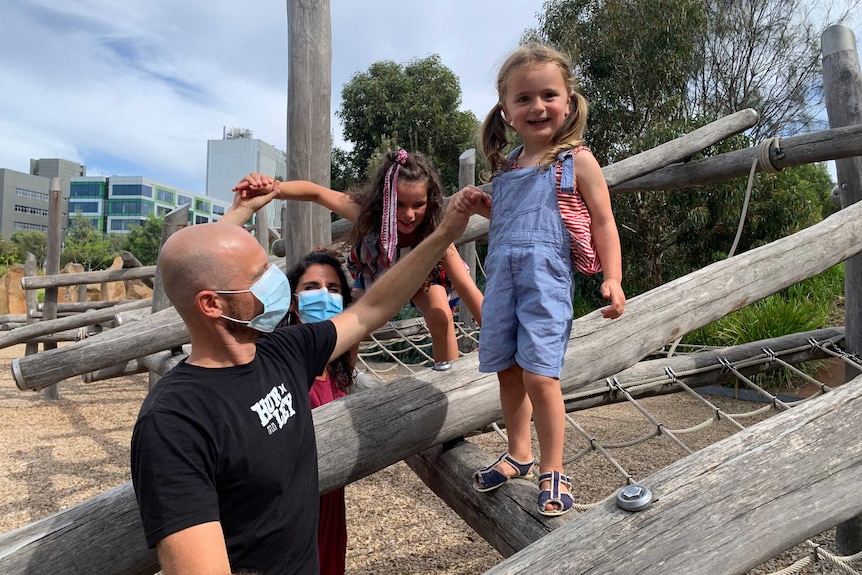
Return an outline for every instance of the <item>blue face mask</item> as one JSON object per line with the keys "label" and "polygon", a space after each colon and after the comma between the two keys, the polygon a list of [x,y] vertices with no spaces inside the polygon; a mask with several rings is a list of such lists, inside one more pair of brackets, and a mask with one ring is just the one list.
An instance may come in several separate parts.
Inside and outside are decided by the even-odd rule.
{"label": "blue face mask", "polygon": [[327,320],[341,312],[343,309],[343,299],[341,294],[333,293],[329,292],[325,287],[320,289],[302,291],[297,293],[298,303],[297,309],[300,320],[304,323],[314,323]]}
{"label": "blue face mask", "polygon": [[271,265],[265,272],[249,289],[232,291],[222,290],[213,290],[219,294],[236,294],[250,292],[259,301],[263,304],[264,311],[250,320],[239,320],[222,314],[222,318],[245,325],[256,330],[267,333],[273,331],[285,316],[289,308],[291,300],[291,289],[286,277],[276,266]]}

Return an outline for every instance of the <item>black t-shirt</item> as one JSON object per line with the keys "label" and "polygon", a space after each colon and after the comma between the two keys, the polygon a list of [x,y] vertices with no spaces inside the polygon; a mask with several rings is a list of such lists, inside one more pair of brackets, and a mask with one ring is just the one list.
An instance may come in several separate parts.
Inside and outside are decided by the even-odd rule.
{"label": "black t-shirt", "polygon": [[318,569],[316,542],[319,497],[316,447],[308,393],[316,375],[322,372],[337,340],[334,325],[328,321],[279,329],[258,339],[255,359],[246,365],[224,368],[204,368],[181,363],[162,378],[145,399],[133,432],[131,458],[132,478],[149,547],[167,536],[191,526],[220,520],[232,569],[256,571],[263,574],[316,573]]}

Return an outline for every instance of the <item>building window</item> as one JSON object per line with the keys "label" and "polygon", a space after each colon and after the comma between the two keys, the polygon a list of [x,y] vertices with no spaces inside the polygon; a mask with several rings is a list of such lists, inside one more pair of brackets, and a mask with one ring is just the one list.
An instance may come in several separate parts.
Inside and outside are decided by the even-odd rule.
{"label": "building window", "polygon": [[156,215],[159,217],[163,217],[172,210],[172,208],[160,206],[156,206]]}
{"label": "building window", "polygon": [[197,199],[195,203],[195,211],[207,213],[211,212],[210,202],[201,199]]}
{"label": "building window", "polygon": [[91,201],[69,201],[69,214],[75,214],[79,212],[87,214],[96,214],[100,213],[100,206],[99,202]]}
{"label": "building window", "polygon": [[128,231],[134,226],[142,226],[146,223],[144,220],[134,219],[110,219],[110,231],[115,232],[124,231]]}
{"label": "building window", "polygon": [[157,200],[165,203],[174,204],[174,192],[160,188],[156,188],[157,194]]}
{"label": "building window", "polygon": [[212,212],[213,214],[221,216],[225,214],[225,208],[221,206],[213,204],[212,208]]}
{"label": "building window", "polygon": [[205,216],[202,216],[198,215],[196,216],[195,217],[195,224],[200,224],[207,223],[209,222],[209,218]]}
{"label": "building window", "polygon": [[49,195],[46,193],[37,192],[29,190],[24,189],[16,188],[16,192],[19,196],[31,198],[47,202],[49,199]]}
{"label": "building window", "polygon": [[192,199],[190,197],[179,194],[177,194],[177,205],[179,206],[183,205],[190,204],[192,203]]}
{"label": "building window", "polygon": [[144,200],[109,200],[108,215],[148,216],[154,212],[153,202]]}
{"label": "building window", "polygon": [[22,230],[48,232],[48,227],[44,225],[33,224],[24,222],[19,222],[17,221],[13,223],[16,230]]}
{"label": "building window", "polygon": [[114,196],[140,196],[152,198],[152,188],[153,187],[139,184],[122,184],[118,185],[113,185],[111,195]]}
{"label": "building window", "polygon": [[48,216],[48,211],[47,209],[28,206],[20,205],[14,205],[14,211],[16,212],[36,215],[43,216]]}
{"label": "building window", "polygon": [[104,198],[106,184],[103,182],[71,182],[70,189],[70,198]]}

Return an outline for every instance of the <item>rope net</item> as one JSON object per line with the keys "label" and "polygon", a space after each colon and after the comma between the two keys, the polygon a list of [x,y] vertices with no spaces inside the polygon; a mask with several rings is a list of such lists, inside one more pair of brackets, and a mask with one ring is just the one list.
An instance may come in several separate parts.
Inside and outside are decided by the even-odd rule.
{"label": "rope net", "polygon": [[[753,357],[735,361],[720,357],[712,364],[678,373],[666,366],[664,375],[622,384],[616,377],[608,378],[603,388],[592,388],[565,395],[569,431],[564,462],[568,474],[573,477],[573,492],[577,500],[593,500],[575,504],[575,511],[584,512],[615,496],[618,489],[706,446],[713,441],[702,437],[704,430],[720,428],[725,437],[779,412],[794,408],[833,389],[781,358],[811,346],[862,371],[862,361],[838,347],[839,338],[820,341],[809,339],[806,346],[775,352],[767,347]],[[393,323],[377,332],[360,347],[359,360],[368,375],[383,382],[427,368],[434,363],[430,353],[430,340],[421,318]],[[846,557],[832,553],[819,544],[807,539],[808,554],[784,568],[768,573],[761,568],[754,572],[766,575],[788,575],[796,573],[812,573],[812,565],[829,566],[831,572],[862,575],[862,554]],[[578,411],[571,406],[580,399],[608,395],[632,411],[641,422],[603,428],[606,437],[600,437],[590,430],[592,420],[608,418],[600,413],[601,407]],[[742,372],[754,368],[759,372],[784,370],[813,390],[806,398],[781,397],[763,388]],[[724,387],[732,397],[698,392],[685,378],[719,370],[732,379],[734,388]],[[501,421],[469,438],[493,454],[506,451],[506,434]],[[473,350],[477,345],[478,329],[455,322],[461,349]],[[661,459],[644,463],[644,446],[654,442],[665,443]],[[684,406],[661,410],[669,398],[688,399]],[[598,467],[604,471],[601,477],[580,473],[583,469]],[[664,395],[637,399],[638,395],[660,392]],[[691,353],[709,350],[704,347],[687,349]],[[538,453],[538,444],[533,430],[534,452]],[[685,350],[676,344],[673,348],[678,355]],[[616,482],[608,482],[608,477],[616,477]],[[594,465],[583,465],[590,459]]]}

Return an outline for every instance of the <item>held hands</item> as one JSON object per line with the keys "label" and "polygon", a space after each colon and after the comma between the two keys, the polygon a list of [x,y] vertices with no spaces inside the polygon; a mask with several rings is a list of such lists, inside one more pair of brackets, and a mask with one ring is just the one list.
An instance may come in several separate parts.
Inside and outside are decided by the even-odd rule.
{"label": "held hands", "polygon": [[442,226],[446,226],[452,235],[453,240],[460,236],[464,231],[471,215],[490,210],[491,197],[474,186],[467,186],[450,197],[446,209]]}
{"label": "held hands", "polygon": [[249,218],[252,214],[278,196],[278,182],[271,177],[266,175],[252,172],[241,180],[233,189],[236,194],[230,211],[245,212]]}
{"label": "held hands", "polygon": [[601,309],[602,316],[610,320],[618,317],[624,312],[626,298],[619,280],[615,279],[608,279],[603,281],[600,289],[602,297],[610,300],[611,304],[607,307]]}

